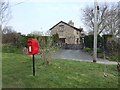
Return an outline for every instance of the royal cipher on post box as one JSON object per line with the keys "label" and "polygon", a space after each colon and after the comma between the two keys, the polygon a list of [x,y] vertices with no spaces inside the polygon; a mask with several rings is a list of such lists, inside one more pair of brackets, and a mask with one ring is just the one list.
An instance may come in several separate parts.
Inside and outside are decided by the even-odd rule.
{"label": "royal cipher on post box", "polygon": [[28,54],[31,54],[29,55],[33,54],[37,54],[38,52],[38,40],[36,39],[28,39]]}

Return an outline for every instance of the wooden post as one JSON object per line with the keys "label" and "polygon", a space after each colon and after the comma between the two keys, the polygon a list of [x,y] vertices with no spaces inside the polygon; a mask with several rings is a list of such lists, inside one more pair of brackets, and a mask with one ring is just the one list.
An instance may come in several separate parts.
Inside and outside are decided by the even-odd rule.
{"label": "wooden post", "polygon": [[93,62],[96,62],[97,60],[97,31],[98,27],[97,20],[97,13],[98,15],[97,10],[97,0],[95,0],[94,3],[94,17],[95,15],[94,19],[95,17],[94,22],[94,48],[93,52],[94,50],[94,55]]}

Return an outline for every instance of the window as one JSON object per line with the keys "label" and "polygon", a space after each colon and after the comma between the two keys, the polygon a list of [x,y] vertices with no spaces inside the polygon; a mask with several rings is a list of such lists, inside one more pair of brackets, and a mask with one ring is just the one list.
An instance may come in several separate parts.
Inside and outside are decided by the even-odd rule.
{"label": "window", "polygon": [[64,25],[60,25],[59,28],[60,31],[64,31]]}
{"label": "window", "polygon": [[79,44],[79,39],[77,37],[76,43]]}

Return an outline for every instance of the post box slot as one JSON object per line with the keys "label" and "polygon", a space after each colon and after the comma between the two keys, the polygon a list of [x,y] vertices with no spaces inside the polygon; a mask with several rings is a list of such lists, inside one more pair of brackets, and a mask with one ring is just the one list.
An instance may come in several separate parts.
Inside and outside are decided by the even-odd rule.
{"label": "post box slot", "polygon": [[28,41],[28,43],[33,43],[30,41]]}

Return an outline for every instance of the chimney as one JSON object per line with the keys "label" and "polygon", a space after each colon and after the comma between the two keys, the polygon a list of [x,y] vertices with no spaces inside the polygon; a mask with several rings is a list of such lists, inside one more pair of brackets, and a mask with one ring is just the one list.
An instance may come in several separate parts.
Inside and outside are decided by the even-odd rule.
{"label": "chimney", "polygon": [[18,35],[21,35],[21,32],[18,32]]}
{"label": "chimney", "polygon": [[69,25],[74,26],[74,21],[73,23],[71,19],[68,23]]}
{"label": "chimney", "polygon": [[79,29],[82,31],[83,31],[83,27],[82,29],[81,25]]}

